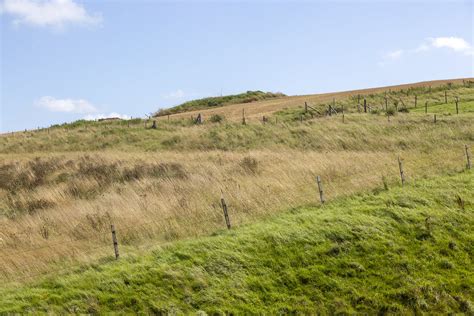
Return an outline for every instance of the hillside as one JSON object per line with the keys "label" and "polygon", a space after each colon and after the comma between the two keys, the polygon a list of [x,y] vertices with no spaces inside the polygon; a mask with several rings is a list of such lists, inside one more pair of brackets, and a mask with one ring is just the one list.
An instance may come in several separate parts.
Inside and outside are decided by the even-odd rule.
{"label": "hillside", "polygon": [[215,97],[211,97],[189,101],[177,106],[166,109],[162,109],[155,113],[154,116],[162,116],[192,111],[212,108],[219,107],[232,104],[239,104],[250,103],[263,100],[279,98],[287,96],[281,93],[276,93],[257,91],[249,91],[239,94]]}
{"label": "hillside", "polygon": [[[466,171],[466,154],[473,152],[474,128],[474,81],[461,79],[320,95],[287,97],[181,113],[149,120],[81,121],[35,130],[0,135],[0,291],[9,299],[0,303],[0,310],[26,311],[30,303],[36,308],[42,304],[39,297],[49,304],[52,312],[59,312],[64,305],[74,309],[107,312],[116,304],[131,312],[135,308],[148,313],[161,308],[172,311],[166,300],[185,313],[201,308],[211,311],[221,308],[243,313],[251,312],[274,313],[264,302],[274,302],[278,307],[308,311],[318,302],[330,313],[335,305],[346,311],[371,312],[382,309],[405,312],[413,309],[443,312],[469,310],[473,294],[463,288],[465,280],[459,281],[469,263],[464,258],[473,254],[460,246],[473,238],[463,230],[472,227],[472,194],[467,194],[472,186],[472,174]],[[328,257],[311,258],[317,265],[317,276],[328,270],[327,287],[310,293],[317,281],[303,284],[290,273],[280,296],[276,295],[272,263],[279,272],[288,264],[268,253],[270,261],[259,262],[257,254],[272,248],[287,247],[280,254],[283,260],[287,253],[304,253],[306,248],[300,242],[308,228],[296,214],[315,214],[310,221],[315,234],[308,237],[312,244],[335,242],[318,229],[335,227],[342,222],[346,230],[361,224],[361,236],[371,229],[369,223],[388,223],[393,226],[377,226],[377,234],[364,245],[366,252],[352,253],[345,259],[362,264],[368,282],[364,290],[373,294],[363,300],[352,285],[327,269],[330,264],[344,265]],[[198,248],[192,257],[209,259],[198,249],[220,249],[211,260],[213,267],[228,267],[224,253],[243,266],[260,266],[255,270],[244,270],[249,276],[266,273],[272,277],[260,284],[229,278],[220,283],[206,270],[193,270],[193,262],[181,256],[180,249]],[[405,265],[423,271],[435,279],[426,279],[411,270],[401,284],[399,275],[381,263],[371,267],[364,257],[370,255],[369,249],[384,250],[393,258],[407,254]],[[412,246],[407,236],[427,213],[432,214],[434,239]],[[430,265],[427,258],[438,258],[441,241],[449,243],[448,234],[460,250],[458,258],[442,256],[453,265],[445,271]],[[177,259],[177,274],[160,278],[163,289],[151,281],[151,273],[162,268],[149,266],[156,257]],[[238,256],[219,247],[233,244],[234,236],[244,248],[234,248],[240,255],[265,228],[278,237],[255,241],[255,253]],[[377,282],[374,275],[389,276],[406,290],[399,295]],[[122,263],[112,264],[111,223],[116,227]],[[225,226],[220,196],[226,198],[232,225],[231,233],[223,233]],[[122,278],[144,282],[142,290],[143,302],[136,296],[138,291],[122,285]],[[323,209],[315,208],[319,203],[317,176],[322,178],[327,205]],[[188,272],[204,281],[206,287],[187,285]],[[215,295],[227,288],[242,289],[242,296]],[[449,270],[454,283],[442,290],[440,283]],[[398,158],[403,164],[406,187],[401,190]],[[341,217],[326,219],[320,211],[327,208]],[[340,305],[334,296],[339,289],[345,293]],[[379,211],[355,218],[352,214],[365,214],[374,205]],[[401,196],[403,192],[421,198],[407,201]],[[202,113],[203,122],[198,124],[190,117]],[[443,222],[455,224],[455,218],[462,218],[455,230]],[[148,297],[161,297],[153,305]],[[402,228],[391,238],[395,225]],[[150,267],[150,271],[140,272],[140,266]],[[426,258],[414,257],[425,250]],[[395,207],[390,214],[380,211]],[[438,303],[433,301],[431,294],[439,298]],[[75,271],[70,280],[64,276]],[[376,290],[385,293],[377,298]]]}
{"label": "hillside", "polygon": [[77,270],[73,274],[57,276],[28,287],[2,292],[3,302],[0,306],[0,313],[18,312],[77,313],[111,313],[180,314],[201,311],[211,314],[237,314],[340,313],[396,314],[427,313],[473,313],[474,283],[473,261],[474,225],[474,176],[465,172],[416,182],[408,187],[394,187],[335,201],[322,207],[309,206],[297,208],[271,219],[230,231],[220,230],[215,236],[177,243],[144,256],[131,256],[116,262],[111,261]]}
{"label": "hillside", "polygon": [[[172,115],[171,119],[187,119],[191,117],[196,117],[200,112],[206,120],[216,114],[224,116],[228,121],[241,121],[242,117],[242,110],[244,109],[247,120],[254,121],[261,121],[263,116],[272,116],[275,112],[287,109],[301,108],[305,102],[311,105],[326,105],[332,103],[334,99],[337,101],[352,99],[351,104],[353,111],[358,101],[353,99],[359,95],[363,98],[364,96],[368,97],[375,94],[382,95],[389,93],[405,95],[403,98],[412,104],[415,92],[423,94],[431,89],[433,91],[437,88],[443,92],[448,85],[466,86],[470,85],[474,85],[474,78],[465,78],[463,79],[437,80],[406,84],[356,90],[318,94],[284,97],[286,98],[273,99],[250,103],[234,104],[222,107],[183,112]],[[159,120],[166,120],[166,117],[160,117]],[[419,103],[421,106],[425,103]],[[408,90],[408,95],[405,94]]]}

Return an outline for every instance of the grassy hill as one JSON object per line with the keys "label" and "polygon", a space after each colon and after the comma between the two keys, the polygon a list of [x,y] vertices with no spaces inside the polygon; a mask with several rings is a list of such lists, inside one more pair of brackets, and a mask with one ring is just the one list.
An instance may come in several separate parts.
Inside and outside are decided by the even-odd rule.
{"label": "grassy hill", "polygon": [[[247,230],[247,226],[292,210],[310,208],[319,200],[315,177],[322,176],[327,201],[357,200],[361,207],[370,207],[370,199],[359,201],[359,197],[384,187],[392,187],[399,182],[398,156],[403,164],[408,185],[416,187],[420,180],[428,178],[441,187],[444,181],[455,181],[445,190],[459,190],[461,202],[471,200],[463,192],[464,181],[470,181],[471,174],[461,174],[462,182],[446,176],[460,173],[466,166],[465,144],[472,153],[474,134],[474,87],[469,80],[453,80],[319,95],[286,97],[241,104],[235,104],[144,120],[140,119],[102,122],[80,121],[48,128],[0,135],[0,279],[1,289],[9,293],[9,309],[22,310],[19,293],[36,293],[38,282],[46,275],[53,276],[89,265],[100,272],[112,253],[110,224],[114,224],[119,234],[120,250],[123,257],[150,258],[149,248],[174,246],[177,242],[222,233],[223,219],[220,198],[224,196],[229,207],[233,228]],[[386,294],[375,305],[361,300],[358,308],[350,298],[344,301],[340,310],[376,310],[382,302],[402,311],[410,310],[403,300]],[[76,302],[64,306],[108,310],[112,301],[87,301],[88,293],[81,299],[70,293]],[[439,306],[431,302],[428,309],[439,311],[462,309],[445,296]],[[55,312],[66,299],[46,286],[40,297],[58,297],[58,304],[48,300]],[[471,305],[469,294],[453,287],[446,291]],[[249,294],[235,309],[243,311],[251,305],[255,294]],[[439,206],[426,202],[413,208],[436,213]],[[337,302],[320,293],[319,299],[325,309]],[[210,311],[212,304],[227,307],[213,296],[211,301],[199,304]],[[297,232],[283,229],[278,234],[289,241]],[[294,295],[309,296],[310,290],[297,285]],[[202,113],[205,122],[196,125],[189,117]],[[154,287],[144,285],[142,295],[156,295]],[[435,193],[416,191],[442,205]],[[282,299],[288,308],[297,306],[287,295]],[[220,291],[230,285],[239,288],[238,280],[230,280],[236,284],[222,282]],[[369,277],[368,285],[375,293],[379,284]],[[137,308],[152,312],[151,303],[140,304]],[[450,269],[454,280],[465,272]],[[177,294],[169,297],[170,302],[186,298]],[[268,263],[257,273],[271,273]],[[197,307],[177,304],[185,312]],[[92,281],[92,291],[104,289]],[[472,222],[472,213],[466,212],[467,223]],[[304,229],[295,218],[294,229]],[[427,283],[426,279],[411,280],[417,284]],[[454,98],[460,97],[457,115]],[[220,115],[222,120],[211,120],[211,115]],[[246,124],[242,124],[242,108],[245,112]],[[339,205],[344,218],[348,210]],[[157,121],[157,129],[151,128],[153,119]],[[460,234],[463,230],[454,229],[449,233]],[[466,263],[453,261],[455,268]],[[329,261],[321,261],[319,265],[327,267]],[[396,248],[402,239],[390,244]],[[216,256],[215,267],[223,257]],[[359,218],[345,227],[356,225]],[[64,282],[53,277],[50,282]],[[467,211],[471,203],[463,202]],[[261,245],[267,247],[272,239]],[[406,260],[409,267],[413,257]],[[363,111],[364,97],[367,111]],[[321,217],[311,223],[320,223]],[[263,307],[254,307],[271,313]],[[185,295],[198,295],[187,291]],[[34,297],[31,302],[38,306]]]}
{"label": "grassy hill", "polygon": [[249,91],[239,94],[215,97],[211,97],[205,98],[189,101],[177,106],[167,109],[163,109],[156,112],[154,116],[162,116],[179,113],[205,109],[223,106],[232,104],[236,104],[249,103],[269,99],[279,98],[287,96],[282,93],[277,93],[257,91]]}
{"label": "grassy hill", "polygon": [[268,220],[229,231],[222,230],[211,237],[175,243],[144,256],[132,256],[121,260],[83,268],[71,274],[56,276],[28,287],[1,292],[0,313],[12,312],[83,313],[110,313],[180,314],[201,311],[211,314],[234,314],[343,313],[394,314],[429,313],[474,313],[474,281],[473,263],[474,223],[474,179],[472,173],[465,172],[419,181],[407,187],[392,187],[335,201],[322,207],[310,206],[300,207]]}

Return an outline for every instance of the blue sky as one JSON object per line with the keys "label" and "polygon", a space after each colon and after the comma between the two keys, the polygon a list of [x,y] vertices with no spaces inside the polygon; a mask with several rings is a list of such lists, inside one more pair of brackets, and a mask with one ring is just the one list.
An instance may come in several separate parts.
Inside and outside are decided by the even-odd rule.
{"label": "blue sky", "polygon": [[86,118],[90,119],[111,115],[142,117],[151,112],[195,98],[254,90],[277,91],[292,95],[334,91],[446,78],[469,77],[474,76],[473,1],[351,1],[325,1],[303,2],[293,1],[213,2],[191,1],[170,2],[154,1],[0,0],[1,38],[1,92],[0,130],[4,132],[39,127]]}

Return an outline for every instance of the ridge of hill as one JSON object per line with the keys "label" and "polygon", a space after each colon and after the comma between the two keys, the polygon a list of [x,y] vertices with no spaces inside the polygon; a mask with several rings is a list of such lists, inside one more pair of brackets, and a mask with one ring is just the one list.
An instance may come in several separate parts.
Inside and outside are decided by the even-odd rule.
{"label": "ridge of hill", "polygon": [[188,101],[176,106],[166,109],[161,109],[153,115],[156,117],[179,113],[218,107],[233,104],[238,104],[249,103],[263,100],[279,98],[287,96],[282,93],[277,93],[258,91],[247,91],[247,92],[239,94],[230,95],[214,97],[210,97]]}

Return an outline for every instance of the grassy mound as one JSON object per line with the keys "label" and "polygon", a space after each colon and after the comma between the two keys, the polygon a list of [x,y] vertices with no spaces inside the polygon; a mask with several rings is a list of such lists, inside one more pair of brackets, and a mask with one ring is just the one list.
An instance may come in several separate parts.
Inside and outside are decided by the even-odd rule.
{"label": "grassy mound", "polygon": [[438,313],[460,312],[473,313],[474,281],[473,263],[474,225],[474,185],[472,172],[465,172],[421,181],[403,188],[397,187],[339,200],[321,207],[310,206],[299,208],[265,221],[230,231],[222,231],[211,237],[179,242],[146,256],[125,258],[118,261],[91,266],[68,275],[58,276],[29,287],[1,291],[0,313],[18,312],[89,313],[123,312],[128,313],[188,313],[201,310],[210,313],[327,313],[411,313],[415,312]]}
{"label": "grassy mound", "polygon": [[215,97],[211,97],[189,101],[177,106],[167,109],[163,109],[158,111],[154,116],[161,116],[185,112],[190,111],[210,108],[233,104],[248,103],[259,101],[267,99],[277,98],[287,96],[282,93],[277,93],[257,91],[249,91],[240,94]]}

